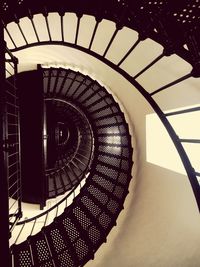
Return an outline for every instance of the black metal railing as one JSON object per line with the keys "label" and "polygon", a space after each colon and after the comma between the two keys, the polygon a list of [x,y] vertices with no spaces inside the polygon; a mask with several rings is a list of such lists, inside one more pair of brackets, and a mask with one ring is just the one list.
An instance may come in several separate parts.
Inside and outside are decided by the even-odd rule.
{"label": "black metal railing", "polygon": [[[55,197],[74,187],[78,183],[80,183],[82,179],[84,179],[90,170],[93,158],[94,146],[94,141],[93,132],[90,124],[84,113],[76,106],[65,100],[55,96],[56,83],[53,82],[61,78],[60,77],[55,70],[55,74],[46,68],[46,72],[51,74],[45,78],[45,69],[43,69],[44,75],[44,82],[45,104],[50,108],[46,108],[46,110],[52,110],[50,115],[47,111],[45,121],[52,121],[54,120],[52,129],[47,130],[48,127],[45,127],[45,133],[49,136],[46,140],[44,137],[44,145],[46,153],[45,157],[47,161],[45,168],[47,183],[47,198]],[[67,140],[59,141],[60,137],[66,129],[69,131]],[[56,134],[55,131],[58,126],[56,121],[62,121],[64,126],[62,132],[58,128]],[[49,86],[45,87],[47,78],[53,86],[50,90]],[[82,153],[83,148],[87,154],[84,160],[80,158],[85,156]],[[67,91],[69,91],[73,82],[71,82]],[[54,134],[50,139],[50,132]],[[72,81],[69,77],[68,81]],[[68,95],[66,91],[64,95]],[[48,96],[52,94],[52,98]]]}
{"label": "black metal railing", "polygon": [[22,210],[21,203],[22,199],[21,190],[21,165],[20,142],[20,124],[19,109],[18,90],[16,82],[17,71],[18,61],[16,57],[6,48],[6,74],[11,77],[6,79],[5,84],[6,89],[5,92],[5,98],[4,125],[4,143],[5,161],[5,165],[7,169],[8,192],[9,196],[9,221],[12,222],[12,226],[9,228],[11,233],[14,227],[14,226],[21,217],[22,215]]}
{"label": "black metal railing", "polygon": [[[126,127],[123,123],[122,115],[117,104],[113,100],[109,94],[96,81],[92,81],[88,76],[66,69],[61,69],[47,68],[43,70],[45,79],[50,82],[44,82],[44,91],[47,96],[52,95],[52,98],[46,98],[46,102],[53,102],[55,106],[53,110],[57,114],[55,118],[70,120],[71,124],[75,123],[78,128],[79,133],[77,137],[78,141],[74,151],[72,151],[72,155],[66,156],[68,151],[64,151],[64,156],[60,163],[60,167],[56,164],[55,168],[46,171],[47,179],[52,182],[53,190],[57,194],[59,189],[57,186],[63,178],[62,175],[65,175],[65,182],[67,181],[70,186],[66,194],[61,200],[57,200],[56,204],[42,212],[35,210],[28,216],[28,212],[24,211],[24,217],[16,225],[13,236],[10,241],[10,245],[13,244],[17,245],[29,237],[36,234],[44,227],[52,223],[55,218],[69,209],[75,198],[79,196],[80,192],[84,190],[86,181],[88,182],[89,177],[95,176],[94,166],[98,165],[99,171],[104,173],[109,172],[109,168],[114,168],[114,173],[121,172],[130,167],[127,161],[131,154],[127,151],[131,149],[127,139]],[[64,76],[66,79],[61,91],[61,93],[58,87],[59,95],[53,97],[53,91],[55,94],[55,82],[58,74],[60,81]],[[76,101],[79,105],[75,106],[68,100],[69,96],[74,95],[72,90],[76,91],[75,97]],[[90,121],[80,107],[83,107],[86,113],[90,112]],[[81,85],[84,79],[87,90],[79,86],[79,82]],[[81,177],[74,172],[78,170],[81,171]],[[72,77],[75,84],[71,85],[71,78]],[[53,86],[48,90],[48,84]],[[93,137],[93,130],[97,133]],[[111,134],[106,132],[111,130]],[[109,178],[105,174],[105,179]],[[54,109],[58,108],[57,113]],[[105,168],[101,169],[102,164]],[[65,75],[66,71],[69,77]],[[107,98],[104,97],[107,93]],[[94,124],[98,125],[95,128]],[[34,217],[34,212],[37,214]]]}
{"label": "black metal railing", "polygon": [[[137,88],[154,108],[157,113],[159,113],[159,116],[165,124],[171,135],[174,135],[174,141],[180,149],[182,156],[183,163],[185,167],[190,169],[189,173],[191,177],[190,181],[194,180],[196,171],[193,171],[192,165],[188,162],[188,158],[181,145],[182,141],[175,134],[172,134],[169,122],[163,111],[158,106],[154,100],[153,97],[167,89],[193,76],[197,76],[197,72],[193,71],[176,80],[166,84],[152,92],[149,92],[140,86],[135,80],[146,71],[158,62],[162,58],[170,54],[168,45],[175,41],[170,35],[168,28],[165,32],[165,39],[167,36],[167,44],[162,39],[164,34],[158,31],[163,28],[161,22],[154,17],[154,22],[157,26],[153,35],[152,31],[147,32],[144,24],[138,28],[138,32],[144,25],[144,31],[139,33],[138,39],[119,61],[117,65],[108,60],[106,57],[110,49],[112,49],[112,44],[121,28],[116,23],[116,29],[111,36],[102,56],[92,50],[92,45],[102,18],[103,17],[107,17],[105,10],[108,8],[102,6],[99,10],[102,12],[100,16],[96,16],[96,24],[93,31],[88,49],[83,47],[79,46],[78,41],[79,29],[81,21],[80,12],[77,12],[77,27],[75,31],[75,37],[74,44],[66,42],[64,38],[58,41],[54,41],[51,35],[51,30],[49,20],[48,18],[49,12],[46,6],[42,13],[45,18],[45,23],[44,27],[46,27],[48,34],[48,39],[41,42],[38,34],[34,17],[34,11],[31,10],[31,4],[28,0],[21,4],[29,4],[29,15],[27,14],[32,24],[37,37],[37,42],[33,43],[27,43],[26,38],[24,41],[25,45],[18,46],[14,40],[5,23],[4,24],[5,30],[7,34],[14,46],[12,51],[16,51],[27,47],[44,44],[52,44],[65,45],[76,48],[90,54],[104,62],[120,73],[126,78],[134,84]],[[149,35],[164,45],[164,52],[137,73],[132,76],[127,73],[121,67],[122,65],[133,52],[136,47]],[[183,51],[182,48],[175,51],[172,48],[171,52],[175,52],[180,55],[189,60],[187,48]],[[191,182],[194,183],[193,188],[199,206],[200,206],[199,185],[195,182]],[[19,18],[21,15],[15,15],[15,20],[14,20],[23,38],[25,36],[20,24]],[[60,21],[60,30],[63,34],[61,35],[64,37],[63,28],[66,26],[63,23],[63,12]],[[194,48],[195,42],[194,44],[195,39],[190,38],[188,42]],[[159,8],[157,15],[162,14],[164,6]],[[134,23],[130,25],[127,21],[123,21],[122,25],[128,25],[134,27]],[[149,4],[148,8],[144,5],[143,9],[150,9],[156,7]],[[65,10],[71,9],[77,11],[74,5],[69,6]],[[20,6],[17,11],[25,16],[25,11],[20,9]],[[194,53],[192,58],[190,59],[190,63],[194,65]],[[142,14],[142,8],[136,16],[136,17]],[[9,8],[5,8],[5,12],[9,12]],[[172,14],[171,8],[167,13]],[[147,13],[145,10],[145,16],[149,17]],[[120,1],[119,5],[123,5],[122,1]],[[126,9],[130,6],[126,3]],[[118,4],[113,2],[114,7]],[[109,13],[111,19],[113,19],[112,15]],[[192,50],[193,54],[196,50]],[[139,8],[139,3],[136,8]],[[112,12],[115,13],[115,8]],[[155,14],[151,15],[155,17]]]}
{"label": "black metal railing", "polygon": [[[45,24],[42,26],[46,27],[48,34],[48,38],[44,41],[40,41],[39,34],[37,30],[36,24],[36,17],[33,16],[34,13],[29,8],[29,12],[32,16],[28,16],[32,24],[37,37],[35,43],[26,43],[25,45],[17,46],[12,37],[11,41],[14,42],[14,47],[11,51],[17,51],[29,47],[43,44],[44,45],[49,44],[64,45],[78,49],[91,55],[97,58],[105,63],[118,72],[134,85],[148,101],[157,113],[167,129],[182,159],[184,165],[187,170],[188,175],[199,207],[200,207],[200,191],[198,182],[196,176],[198,176],[198,171],[194,170],[184,149],[182,145],[182,139],[177,136],[172,127],[167,117],[168,117],[161,109],[154,99],[158,94],[192,77],[193,77],[193,72],[187,74],[182,77],[164,85],[161,87],[150,92],[141,86],[136,80],[137,79],[152,67],[158,63],[161,59],[169,55],[169,50],[165,46],[163,52],[154,59],[139,71],[132,76],[123,69],[123,64],[135,50],[141,42],[145,40],[144,36],[139,33],[138,38],[132,45],[130,49],[126,52],[118,62],[119,63],[114,63],[107,58],[108,52],[112,49],[112,45],[117,35],[121,28],[122,27],[118,28],[116,23],[116,29],[110,37],[110,39],[107,44],[104,51],[101,55],[93,51],[93,43],[99,27],[101,23],[101,19],[96,18],[96,23],[91,36],[91,40],[89,40],[89,47],[87,48],[80,46],[78,42],[79,36],[79,29],[81,22],[81,17],[77,15],[77,26],[75,30],[75,38],[74,43],[70,43],[65,40],[64,32],[64,28],[67,26],[63,24],[63,13],[60,20],[60,27],[59,29],[62,33],[62,40],[55,41],[51,35],[51,30],[48,15],[49,14],[47,8],[45,8],[45,13],[41,13],[45,16]],[[54,94],[55,92],[51,91],[50,84],[50,79],[47,83],[47,94],[51,93]],[[11,34],[5,24],[5,29],[7,33],[10,39]],[[64,76],[62,85],[60,87],[60,92],[64,84],[66,78]],[[18,19],[17,23],[19,28],[20,21]],[[71,85],[74,83],[73,79],[71,79]],[[66,76],[69,74],[66,71]],[[71,86],[67,89],[70,90]],[[58,82],[55,80],[55,84]],[[54,89],[57,87],[55,85]]]}
{"label": "black metal railing", "polygon": [[[174,5],[172,1],[160,1],[161,5],[156,1],[103,1],[97,4],[93,1],[84,1],[84,5],[79,1],[74,1],[62,2],[62,7],[53,1],[41,1],[37,5],[31,1],[26,0],[19,2],[7,1],[4,6],[5,13],[3,17],[4,27],[13,52],[39,45],[62,45],[77,49],[90,55],[103,62],[119,73],[135,87],[144,97],[155,111],[159,117],[169,134],[179,154],[188,176],[199,208],[200,210],[200,186],[197,178],[200,174],[198,170],[194,170],[192,162],[189,157],[184,148],[183,143],[192,143],[199,146],[199,139],[185,138],[179,137],[170,123],[170,116],[181,116],[185,111],[165,113],[164,109],[157,102],[157,97],[161,94],[193,77],[198,78],[200,74],[199,62],[199,40],[198,35],[199,23],[197,19],[199,3],[195,3],[195,10],[191,5],[196,1],[192,1],[188,8],[186,1],[179,5]],[[138,78],[158,63],[162,59],[173,54],[177,54],[191,64],[192,68],[191,72],[170,82],[167,82],[157,89],[150,91],[139,83]],[[148,37],[154,40],[163,46],[163,52],[157,56],[150,62],[140,70],[133,74],[124,69],[123,65],[136,50],[135,49]],[[138,32],[138,38],[126,52],[121,57],[117,62],[112,61],[108,56],[119,32],[124,25]],[[107,43],[103,52],[94,51],[94,42],[103,18],[115,22],[116,26]],[[88,14],[94,16],[96,20],[90,40],[88,40],[89,46],[84,48],[79,42],[79,36],[82,18],[81,14]],[[64,18],[66,12],[73,12],[77,14],[77,22],[74,34],[75,38],[73,43],[66,40]],[[52,33],[49,15],[56,10],[60,16],[60,24],[57,31],[61,33],[61,40],[54,40]],[[36,41],[30,42],[20,24],[23,17],[29,17],[35,36]],[[36,21],[38,13],[43,14],[44,18],[44,25],[42,25],[47,32],[47,39],[41,38]],[[7,22],[15,22],[23,41],[19,46],[7,24]],[[92,176],[91,180],[95,185],[103,191],[107,192],[109,183],[100,184],[103,179],[96,180]],[[95,194],[91,197],[88,187],[85,190],[96,206],[101,206],[95,198]],[[199,110],[199,106],[194,110],[189,108],[186,112],[193,112]],[[33,221],[32,234],[37,221]],[[99,221],[93,218],[91,219],[98,225]],[[84,202],[79,201],[80,207],[84,206]],[[20,236],[25,226],[25,222],[20,231]],[[184,19],[181,14],[185,7]],[[106,169],[107,166],[105,162],[102,169]],[[88,259],[87,257],[81,264],[85,263]],[[50,93],[50,83],[47,88]],[[85,232],[79,234],[82,238]],[[90,211],[90,204],[86,207]],[[57,253],[53,260],[57,260]],[[44,214],[46,223],[47,219],[46,214]],[[88,218],[93,217],[88,213]],[[188,96],[191,94],[188,89]],[[70,216],[74,218],[74,213]],[[56,211],[55,216],[59,213]],[[111,229],[111,225],[107,228]]]}
{"label": "black metal railing", "polygon": [[[29,237],[36,234],[41,231],[42,228],[52,223],[56,217],[63,213],[65,209],[66,209],[71,205],[73,201],[79,194],[81,189],[84,185],[86,181],[86,177],[79,183],[72,187],[72,189],[67,192],[60,200],[56,200],[54,205],[49,208],[45,208],[45,210],[44,211],[40,211],[39,214],[37,208],[35,211],[33,210],[31,215],[26,215],[26,211],[24,216],[15,224],[14,232],[14,233],[10,240],[10,246],[18,244],[22,242],[28,238],[26,237]],[[14,223],[11,222],[10,225],[12,228],[14,225]],[[35,213],[36,215],[33,214]]]}

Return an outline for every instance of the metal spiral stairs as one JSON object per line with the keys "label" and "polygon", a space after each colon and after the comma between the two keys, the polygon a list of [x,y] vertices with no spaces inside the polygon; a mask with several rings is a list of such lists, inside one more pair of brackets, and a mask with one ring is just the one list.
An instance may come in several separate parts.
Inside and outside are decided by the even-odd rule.
{"label": "metal spiral stairs", "polygon": [[[48,194],[47,198],[55,197],[59,195],[64,193],[75,186],[79,182],[84,178],[90,168],[92,158],[93,146],[93,138],[90,126],[87,122],[86,118],[80,115],[80,112],[70,103],[61,101],[60,98],[55,100],[48,98],[48,107],[51,111],[55,112],[60,122],[60,133],[62,136],[58,137],[60,142],[56,144],[49,150],[48,154],[51,159],[49,159],[49,169],[46,169],[46,176],[48,187]],[[59,135],[59,129],[57,129],[58,133]],[[49,120],[52,121],[52,118]],[[51,140],[48,141],[51,143]]]}
{"label": "metal spiral stairs", "polygon": [[[123,203],[128,191],[129,182],[131,178],[132,160],[132,154],[131,141],[127,125],[118,105],[107,91],[95,81],[88,77],[70,70],[50,68],[51,69],[42,69],[44,80],[44,92],[45,100],[55,105],[53,110],[60,117],[59,108],[63,118],[68,118],[72,125],[74,122],[79,131],[79,143],[69,156],[65,147],[66,154],[60,153],[56,160],[54,169],[47,170],[46,174],[48,181],[48,198],[55,197],[75,187],[88,174],[85,184],[78,195],[70,206],[65,209],[63,213],[55,218],[54,222],[44,227],[38,234],[29,236],[27,240],[17,245],[11,246],[11,252],[14,266],[78,266],[83,264],[93,257],[94,253],[101,243],[106,241],[106,237],[111,228],[115,225],[117,216],[123,208]],[[77,111],[79,114],[81,109],[87,117],[88,125],[85,118],[81,117],[77,118]],[[23,227],[26,221],[20,223]],[[76,104],[76,113],[74,110]],[[34,218],[28,221],[34,221]]]}
{"label": "metal spiral stairs", "polygon": [[[65,118],[64,111],[75,123],[75,128],[79,129],[80,139],[70,150],[61,149],[53,170],[47,170],[46,175],[48,182],[48,198],[52,198],[69,191],[68,195],[52,208],[32,218],[19,220],[11,231],[18,231],[16,242],[10,248],[10,257],[12,266],[55,266],[83,266],[88,260],[93,259],[96,251],[106,239],[107,235],[116,223],[117,218],[122,209],[125,198],[128,193],[128,188],[131,177],[132,161],[132,154],[131,139],[126,121],[122,112],[110,93],[97,82],[86,75],[69,69],[51,67],[42,69],[44,85],[44,95],[47,102],[51,103],[59,118]],[[166,128],[179,153],[187,172],[198,206],[200,206],[200,192],[198,180],[199,172],[194,170],[184,149],[182,143],[199,143],[199,139],[179,138],[170,123],[168,118],[186,113],[200,111],[199,107],[192,109],[166,114],[162,110],[156,98],[162,92],[192,77],[198,78],[200,74],[199,69],[199,52],[198,25],[197,21],[198,13],[196,9],[199,5],[198,1],[179,1],[175,4],[170,1],[144,1],[140,2],[122,1],[106,1],[96,4],[89,0],[84,3],[80,1],[70,1],[61,5],[52,1],[42,1],[36,5],[26,0],[14,2],[8,1],[3,4],[3,13],[2,20],[11,59],[7,63],[13,62],[16,67],[15,57],[10,54],[31,47],[39,45],[62,45],[77,49],[92,56],[106,64],[125,78],[140,92],[154,109]],[[193,70],[185,75],[165,84],[154,90],[145,89],[139,82],[139,78],[161,60],[172,55],[176,54],[191,64]],[[129,59],[139,45],[149,37],[163,46],[163,52],[157,56],[142,69],[133,75],[124,65]],[[118,61],[112,60],[109,53],[118,35],[124,26],[138,32],[138,38],[124,53]],[[94,50],[94,45],[97,32],[102,22],[102,18],[115,22],[115,27],[102,51]],[[93,31],[88,40],[87,47],[79,43],[79,35],[83,14],[94,16],[95,20]],[[66,12],[74,12],[77,16],[77,22],[72,43],[66,40]],[[59,39],[53,30],[52,12],[56,12],[59,19]],[[31,222],[31,232],[26,240],[22,242],[18,240],[23,230]],[[34,235],[34,228],[40,218],[44,218],[41,231]],[[25,17],[34,34],[30,37],[25,30],[23,17]],[[46,33],[46,37],[42,39],[40,31],[41,24]],[[54,211],[54,220],[48,223],[48,215]],[[67,205],[67,198],[73,194],[73,200],[71,204]],[[80,186],[78,194],[74,192]],[[163,16],[167,13],[169,19]],[[40,23],[36,20],[40,16]]]}
{"label": "metal spiral stairs", "polygon": [[[48,154],[49,158],[46,171],[46,175],[48,190],[48,194],[47,198],[56,197],[59,195],[64,193],[72,188],[84,178],[90,169],[93,156],[94,145],[93,142],[93,133],[89,122],[81,110],[70,101],[68,95],[65,93],[62,98],[62,92],[67,88],[64,86],[59,94],[52,96],[52,92],[47,93],[47,91],[44,84],[45,96],[46,96],[45,101],[50,112],[47,117],[49,116],[50,123],[51,125],[56,113],[56,119],[58,119],[60,125],[56,128],[57,132],[57,145],[56,142],[52,148],[50,136],[46,139],[49,144],[49,149]],[[59,82],[59,73],[66,75],[66,70],[51,70],[44,72],[44,83],[46,79],[50,80],[56,77]],[[66,77],[65,84],[67,83],[69,78]],[[63,98],[68,100],[63,100]],[[63,136],[58,136],[59,134]]]}
{"label": "metal spiral stairs", "polygon": [[[60,111],[63,117],[68,119],[71,124],[75,122],[79,132],[79,141],[72,152],[66,147],[62,148],[64,153],[61,152],[55,163],[55,171],[50,171],[49,178],[49,197],[57,197],[60,191],[65,192],[68,187],[72,187],[82,180],[94,165],[95,160],[93,153],[96,155],[95,149],[99,150],[98,163],[102,163],[109,168],[112,166],[117,168],[117,162],[119,163],[118,167],[120,168],[121,164],[125,167],[126,161],[131,161],[131,152],[128,152],[130,144],[130,138],[128,138],[128,130],[127,125],[123,126],[125,122],[119,108],[118,104],[114,102],[112,96],[106,92],[106,90],[95,81],[88,77],[70,70],[49,68],[51,69],[43,69],[44,81],[44,91],[45,99],[51,100],[55,103],[56,107],[60,107]],[[84,113],[88,117],[77,117],[76,113],[73,111],[71,102],[76,106],[76,111]],[[117,158],[111,162],[112,157]],[[128,164],[125,170],[128,171]],[[67,110],[65,104],[68,103]],[[75,135],[74,131],[70,135]],[[63,110],[64,103],[64,112]]]}

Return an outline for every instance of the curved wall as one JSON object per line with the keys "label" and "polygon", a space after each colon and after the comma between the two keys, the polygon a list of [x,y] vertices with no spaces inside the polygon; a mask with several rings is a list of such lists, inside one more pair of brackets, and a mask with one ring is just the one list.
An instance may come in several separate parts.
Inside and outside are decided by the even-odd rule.
{"label": "curved wall", "polygon": [[[135,159],[134,178],[130,187],[130,193],[126,201],[124,210],[118,220],[118,224],[109,235],[107,243],[102,246],[97,253],[94,261],[89,262],[86,266],[99,267],[121,266],[130,267],[134,266],[143,267],[196,267],[200,265],[199,253],[200,241],[200,220],[198,210],[187,177],[146,162],[146,128],[145,124],[146,114],[154,113],[146,101],[132,85],[109,67],[90,56],[71,48],[56,46],[41,46],[20,51],[15,53],[20,62],[19,71],[35,69],[37,64],[56,65],[62,64],[78,70],[91,76],[111,90],[123,106],[135,136]],[[192,68],[184,61],[176,56],[172,56],[163,60],[150,71],[138,78],[139,82],[150,90],[156,89],[164,83],[173,80],[189,72]],[[198,80],[191,78],[176,87],[176,93],[172,87],[154,98],[165,109],[195,104],[199,104],[200,92],[198,86]],[[162,52],[162,47],[148,38],[124,66],[125,71],[134,73],[156,56]],[[115,47],[109,57],[113,61],[117,60],[119,54],[129,43],[131,38],[136,38],[136,33],[124,27],[118,41],[121,45]],[[113,32],[113,23],[103,21],[106,33],[99,31],[99,41],[93,49],[100,53],[107,42],[105,38]],[[156,148],[161,157],[164,157],[161,146]],[[73,31],[73,14],[69,14],[72,18],[71,23],[71,31]],[[86,26],[92,18],[84,18]],[[190,97],[185,97],[185,93],[190,89]],[[78,42],[85,43],[84,38]],[[171,153],[170,147],[168,153]]]}

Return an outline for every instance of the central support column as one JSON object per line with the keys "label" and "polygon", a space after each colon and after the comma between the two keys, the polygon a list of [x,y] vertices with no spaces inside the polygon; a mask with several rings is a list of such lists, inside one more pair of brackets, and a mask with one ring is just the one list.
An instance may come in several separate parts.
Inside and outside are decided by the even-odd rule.
{"label": "central support column", "polygon": [[21,129],[21,144],[22,166],[22,200],[25,202],[35,203],[40,204],[41,208],[45,207],[46,195],[46,188],[47,188],[44,170],[44,162],[43,139],[44,110],[43,83],[43,79],[42,72],[39,70],[35,71],[20,73],[18,77],[18,85],[20,92],[20,107]]}

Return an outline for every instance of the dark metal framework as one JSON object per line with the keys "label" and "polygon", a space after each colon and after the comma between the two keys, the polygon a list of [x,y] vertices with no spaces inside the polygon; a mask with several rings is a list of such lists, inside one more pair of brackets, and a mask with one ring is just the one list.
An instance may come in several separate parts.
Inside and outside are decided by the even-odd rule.
{"label": "dark metal framework", "polygon": [[18,62],[17,58],[6,48],[6,72],[11,77],[5,81],[5,90],[4,115],[4,126],[3,124],[4,135],[3,139],[4,141],[3,145],[4,151],[4,163],[6,167],[6,171],[8,184],[9,206],[9,221],[12,222],[12,226],[10,229],[11,233],[13,228],[22,215],[22,210],[21,203],[22,199],[21,192],[21,169],[20,136],[20,121],[19,112],[18,89],[16,83],[17,68]]}
{"label": "dark metal framework", "polygon": [[[93,132],[90,124],[87,118],[83,112],[76,106],[70,102],[59,98],[54,97],[56,95],[55,92],[50,92],[48,87],[45,87],[45,104],[51,103],[50,109],[55,113],[57,118],[69,127],[69,135],[68,138],[70,139],[63,143],[54,145],[55,149],[54,149],[53,153],[47,149],[47,158],[55,154],[53,168],[49,169],[46,165],[46,177],[48,186],[47,193],[47,198],[52,198],[64,193],[65,191],[72,190],[76,185],[81,183],[82,179],[86,177],[90,170],[93,158],[94,147],[94,143]],[[51,72],[49,76],[45,77],[45,73],[47,76],[50,72],[48,70],[44,70],[44,79],[46,78],[51,81],[52,80],[59,77],[57,71]],[[71,87],[73,80],[65,94],[66,96]],[[46,120],[52,120],[52,116]],[[57,88],[54,84],[54,90]],[[69,173],[74,174],[70,176]],[[74,75],[74,81],[76,76]],[[87,154],[84,156],[85,152]],[[80,167],[77,166],[80,164]],[[52,97],[48,97],[51,95]],[[68,181],[66,184],[66,180]]]}
{"label": "dark metal framework", "polygon": [[[102,1],[95,5],[93,1],[88,0],[83,3],[79,1],[76,4],[75,1],[63,2],[61,6],[53,1],[42,1],[36,5],[30,1],[26,0],[18,2],[12,3],[8,0],[4,7],[3,25],[14,46],[12,52],[33,46],[51,44],[64,45],[78,49],[91,55],[102,61],[118,72],[136,87],[151,105],[162,121],[171,137],[178,151],[187,172],[199,208],[200,206],[200,191],[198,182],[196,178],[199,172],[194,170],[182,145],[182,141],[197,142],[189,139],[183,140],[176,135],[167,118],[154,99],[157,94],[191,77],[199,77],[199,40],[197,35],[198,29],[198,23],[197,19],[199,10],[197,7],[200,5],[195,1],[179,1],[175,4],[171,1],[144,1],[140,2],[124,1],[112,1],[106,2]],[[175,53],[187,61],[193,66],[192,72],[149,93],[135,80],[142,74],[150,68],[165,56],[168,56]],[[163,53],[157,57],[143,69],[133,76],[125,72],[121,67],[122,64],[139,44],[140,42],[149,37],[161,44],[164,48]],[[139,32],[138,39],[127,52],[119,62],[115,64],[108,60],[106,56],[117,34],[123,26],[127,26]],[[100,22],[103,18],[111,20],[116,23],[116,28],[103,54],[99,55],[92,50],[92,45]],[[83,14],[95,15],[96,23],[88,48],[82,47],[77,42],[79,33],[80,19]],[[63,17],[66,12],[75,12],[77,15],[77,28],[74,43],[67,43],[64,39],[64,32]],[[60,16],[60,27],[62,39],[59,41],[54,41],[52,37],[48,16],[49,12],[57,11]],[[20,18],[28,16],[32,24],[36,36],[37,42],[33,43],[28,43],[20,26]],[[34,14],[42,13],[45,18],[49,41],[40,41],[36,26],[34,22]],[[18,47],[6,26],[9,21],[15,21],[19,28],[24,41],[24,45]]]}
{"label": "dark metal framework", "polygon": [[[23,220],[17,224],[19,231],[16,239],[11,247],[11,253],[14,266],[21,266],[26,263],[29,266],[44,264],[51,266],[76,266],[83,265],[88,259],[92,258],[95,251],[105,239],[106,235],[115,224],[117,216],[123,208],[123,204],[125,197],[128,193],[128,186],[131,178],[132,160],[132,152],[130,136],[128,132],[128,127],[118,105],[107,91],[95,81],[89,77],[77,72],[71,70],[50,68],[44,70],[45,76],[49,82],[44,84],[51,85],[44,88],[53,101],[57,99],[74,103],[82,110],[89,121],[94,134],[94,149],[88,145],[91,137],[86,131],[87,125],[81,126],[83,129],[80,145],[72,162],[66,163],[65,172],[69,179],[76,178],[75,183],[77,184],[69,194],[58,203],[48,210],[39,215],[32,218]],[[91,164],[91,168],[87,174],[84,185],[76,183],[79,179],[77,171],[83,170],[84,163],[90,167],[88,160],[91,156],[91,148],[93,149],[93,160]],[[30,230],[30,235],[23,243],[21,239],[26,225]],[[34,228],[40,220],[44,221],[41,231],[34,235]],[[57,250],[57,236],[63,245]],[[55,184],[58,185],[60,176],[55,174]],[[56,220],[49,222],[49,217],[52,217],[52,211]],[[73,203],[68,206],[69,197],[73,197]],[[58,83],[55,83],[55,78],[58,74]],[[73,76],[73,86],[71,82]],[[41,242],[45,245],[41,247]],[[44,256],[47,251],[48,256]],[[76,191],[80,187],[79,192]]]}
{"label": "dark metal framework", "polygon": [[[169,122],[168,117],[173,116],[177,116],[186,113],[199,111],[200,107],[189,109],[184,109],[176,112],[164,113],[156,102],[154,97],[163,91],[175,86],[183,81],[192,77],[200,78],[200,49],[199,26],[200,4],[198,0],[187,0],[149,1],[113,0],[107,1],[105,0],[97,2],[91,0],[79,1],[41,1],[37,4],[30,0],[21,0],[17,1],[7,0],[3,5],[2,24],[13,46],[12,51],[13,52],[33,46],[51,44],[68,46],[84,52],[100,60],[122,75],[126,79],[142,94],[158,115],[168,132],[179,154],[185,168],[197,202],[198,207],[200,210],[200,189],[197,176],[200,176],[199,171],[194,169],[183,147],[182,143],[192,143],[199,145],[200,139],[179,138]],[[157,89],[150,93],[137,82],[137,78],[153,66],[163,58],[172,54],[176,54],[191,64],[193,68],[191,72]],[[140,43],[147,38],[151,38],[163,46],[163,52],[145,67],[133,76],[132,76],[122,69],[122,65]],[[108,60],[107,56],[118,33],[124,26],[131,28],[138,32],[138,39],[116,64]],[[103,18],[115,22],[116,28],[111,37],[109,42],[102,55],[96,53],[92,49],[98,27]],[[96,22],[88,48],[80,46],[78,41],[81,18],[84,13],[95,17]],[[74,43],[66,42],[64,32],[64,23],[63,18],[66,12],[73,12],[77,14],[77,25]],[[60,24],[61,40],[55,41],[52,36],[48,16],[50,12],[58,12],[60,16]],[[41,41],[34,20],[34,15],[42,13],[45,18],[46,27],[48,35],[48,40]],[[24,17],[29,17],[37,41],[33,43],[29,43],[20,24],[20,19]],[[19,30],[24,41],[24,45],[18,46],[8,29],[7,24],[13,21],[16,23]],[[64,85],[64,81],[60,88],[61,92]]]}
{"label": "dark metal framework", "polygon": [[[1,232],[1,258],[9,262],[8,245],[9,238],[16,224],[22,216],[22,212],[21,177],[21,164],[20,141],[20,122],[19,113],[18,90],[16,83],[17,68],[18,62],[17,58],[12,54],[6,46],[5,42],[1,42],[1,47],[2,55],[1,59],[4,64],[0,65],[5,68],[5,70],[1,69],[1,144],[0,148],[1,154],[0,168],[1,170],[1,207],[2,211],[1,216],[1,226],[0,224]],[[6,80],[4,79],[6,74],[13,77]]]}

